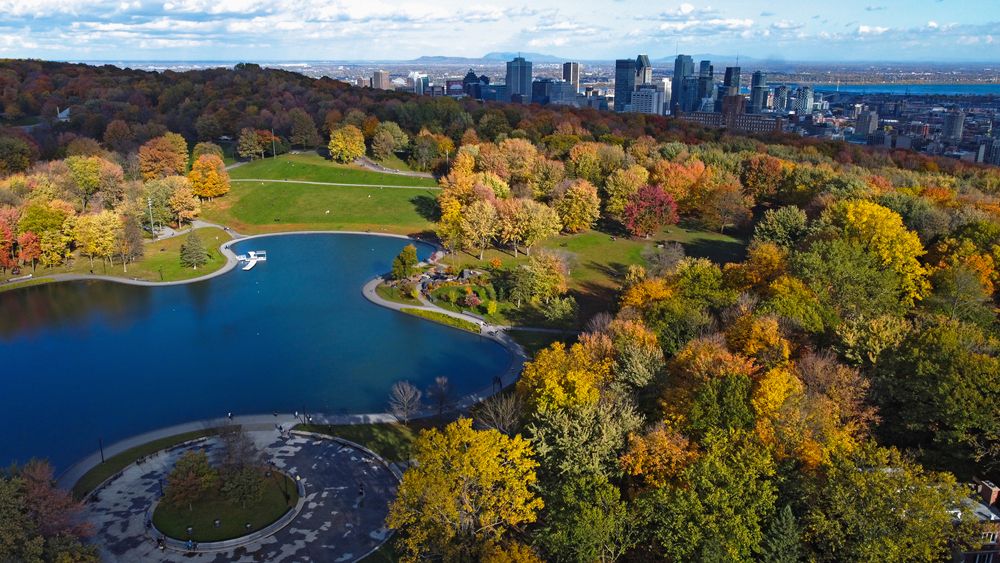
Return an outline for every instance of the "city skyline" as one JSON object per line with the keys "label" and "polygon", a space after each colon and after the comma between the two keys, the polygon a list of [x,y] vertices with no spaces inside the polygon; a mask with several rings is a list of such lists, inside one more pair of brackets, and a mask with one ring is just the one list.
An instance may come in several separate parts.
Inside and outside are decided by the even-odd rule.
{"label": "city skyline", "polygon": [[770,2],[722,0],[711,3],[677,2],[655,5],[628,0],[615,2],[611,11],[605,3],[588,0],[566,7],[549,0],[528,3],[504,0],[486,6],[447,0],[433,4],[343,1],[338,3],[247,0],[223,3],[194,0],[91,2],[80,0],[0,0],[0,56],[71,60],[404,60],[425,56],[478,57],[490,51],[537,52],[572,60],[614,60],[630,52],[644,52],[655,60],[679,53],[711,53],[777,60],[814,61],[986,61],[1000,58],[1000,21],[982,21],[994,6],[990,0],[913,0],[844,0],[832,11],[802,3],[776,7]]}

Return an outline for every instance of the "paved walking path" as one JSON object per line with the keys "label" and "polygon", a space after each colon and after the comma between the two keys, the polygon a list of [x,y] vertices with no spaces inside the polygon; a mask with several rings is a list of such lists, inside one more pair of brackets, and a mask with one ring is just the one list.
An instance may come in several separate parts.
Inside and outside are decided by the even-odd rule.
{"label": "paved walking path", "polygon": [[139,464],[133,464],[99,489],[87,504],[85,514],[97,531],[92,541],[98,546],[102,561],[115,562],[158,561],[187,561],[220,563],[231,561],[301,562],[322,561],[348,562],[361,559],[379,547],[390,535],[384,524],[389,504],[395,496],[398,479],[383,460],[371,452],[346,442],[313,434],[294,432],[283,438],[272,425],[270,429],[249,431],[249,435],[278,469],[301,480],[305,495],[300,501],[301,511],[280,530],[237,547],[210,552],[186,551],[175,543],[163,550],[158,549],[152,529],[145,528],[150,509],[160,496],[160,485],[178,458],[186,451],[204,449],[216,460],[222,447],[219,439],[211,438],[160,452]]}
{"label": "paved walking path", "polygon": [[380,164],[372,160],[365,156],[354,161],[354,164],[358,165],[373,171],[389,174],[412,177],[430,178],[434,178],[433,174],[424,172],[408,171],[393,169]]}
{"label": "paved walking path", "polygon": [[401,185],[379,184],[342,183],[313,181],[278,179],[231,179],[232,183],[241,182],[278,183],[295,184],[301,184],[325,186],[346,187],[383,188],[398,189],[421,190],[440,190],[440,186],[409,186]]}
{"label": "paved walking path", "polygon": [[[296,424],[310,422],[318,424],[344,425],[349,424],[365,424],[395,422],[395,418],[386,413],[347,415],[326,415],[315,413],[274,413],[255,415],[238,415],[231,418],[221,416],[217,418],[194,421],[162,428],[134,436],[104,447],[104,458],[110,458],[129,449],[157,440],[195,431],[222,428],[232,424],[237,424],[248,430],[272,430],[275,424],[279,424],[286,428],[291,428]],[[61,488],[70,489],[87,472],[101,463],[101,451],[96,451],[79,461],[58,476],[57,483]]]}
{"label": "paved walking path", "polygon": [[474,315],[452,311],[438,306],[426,299],[422,292],[418,294],[418,301],[423,305],[408,305],[387,300],[378,295],[376,291],[377,286],[384,282],[384,278],[378,277],[368,282],[362,290],[366,298],[377,304],[394,310],[413,309],[429,311],[443,314],[455,318],[471,322],[480,326],[482,335],[491,335],[501,334],[505,331],[518,331],[557,334],[575,334],[579,331],[545,327],[498,325],[488,324],[481,318]]}
{"label": "paved walking path", "polygon": [[[311,234],[333,234],[377,236],[397,238],[416,241],[439,248],[436,243],[404,235],[363,231],[329,231],[321,230],[276,232],[251,235],[242,234],[222,225],[196,220],[193,224],[194,228],[209,227],[216,227],[227,231],[233,238],[220,246],[219,250],[226,258],[226,262],[221,268],[197,277],[172,281],[151,281],[112,275],[67,273],[61,274],[47,274],[38,277],[50,280],[45,283],[91,280],[106,281],[138,286],[167,286],[188,284],[207,280],[229,272],[239,264],[236,254],[230,249],[231,245],[240,241],[263,237]],[[188,231],[176,232],[173,236],[187,235]],[[32,278],[18,279],[16,283],[27,281]]]}

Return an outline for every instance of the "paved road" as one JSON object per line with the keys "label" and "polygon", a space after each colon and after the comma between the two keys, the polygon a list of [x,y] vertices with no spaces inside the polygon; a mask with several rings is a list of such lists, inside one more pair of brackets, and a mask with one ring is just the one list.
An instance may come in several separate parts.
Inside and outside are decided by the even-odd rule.
{"label": "paved road", "polygon": [[[389,504],[394,497],[398,482],[395,476],[383,462],[368,452],[328,438],[298,433],[282,438],[273,428],[249,433],[268,458],[280,469],[291,475],[301,477],[305,490],[301,512],[285,527],[271,536],[256,540],[244,546],[212,553],[186,553],[168,549],[160,552],[145,525],[148,510],[159,497],[159,484],[179,457],[187,450],[204,449],[216,457],[222,445],[214,438],[153,456],[140,465],[133,464],[99,490],[86,507],[86,516],[94,525],[97,532],[93,540],[98,546],[103,561],[129,563],[140,561],[187,561],[220,563],[231,561],[303,562],[322,561],[346,562],[359,560],[383,543],[390,533],[384,526]],[[359,492],[363,483],[364,495]]]}
{"label": "paved road", "polygon": [[345,187],[387,188],[394,189],[425,190],[440,190],[441,188],[437,186],[410,186],[400,185],[378,184],[341,183],[297,180],[268,179],[231,179],[231,182],[287,183],[288,184],[300,184],[326,186]]}

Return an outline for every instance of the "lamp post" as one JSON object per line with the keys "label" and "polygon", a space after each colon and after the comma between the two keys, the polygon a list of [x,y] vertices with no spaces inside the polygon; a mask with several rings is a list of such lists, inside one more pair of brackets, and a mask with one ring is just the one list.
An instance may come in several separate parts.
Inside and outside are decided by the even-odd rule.
{"label": "lamp post", "polygon": [[276,159],[275,140],[274,131],[272,126],[271,130],[271,134],[272,154],[272,159]]}
{"label": "lamp post", "polygon": [[150,231],[153,232],[155,231],[154,221],[153,219],[152,208],[151,197],[147,197],[147,201],[150,219]]}
{"label": "lamp post", "polygon": [[105,458],[103,448],[103,440],[100,436],[99,439],[99,447],[101,458],[101,464],[105,463]]}

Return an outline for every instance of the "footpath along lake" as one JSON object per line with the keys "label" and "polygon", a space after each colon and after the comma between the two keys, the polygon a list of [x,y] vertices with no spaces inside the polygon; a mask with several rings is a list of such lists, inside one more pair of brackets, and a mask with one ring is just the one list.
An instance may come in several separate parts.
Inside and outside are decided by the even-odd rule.
{"label": "footpath along lake", "polygon": [[[360,291],[366,281],[389,270],[391,261],[408,242],[400,238],[343,234],[303,234],[261,237],[235,243],[232,248],[238,255],[253,250],[267,250],[267,259],[248,272],[238,268],[207,281],[166,287],[141,287],[98,281],[72,282],[29,287],[0,294],[0,465],[44,456],[61,469],[97,449],[99,437],[106,444],[150,430],[189,421],[235,415],[301,411],[330,414],[385,412],[391,384],[403,378],[426,390],[437,376],[448,376],[455,398],[488,388],[511,365],[511,353],[491,340],[392,311],[368,302]],[[422,260],[433,250],[429,245],[417,244]]]}

